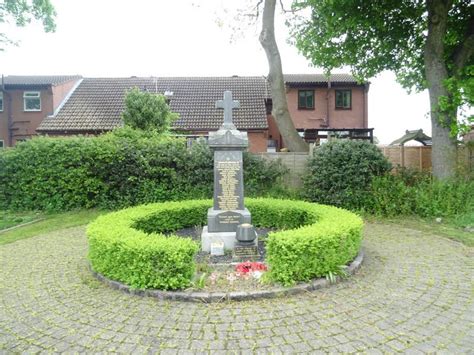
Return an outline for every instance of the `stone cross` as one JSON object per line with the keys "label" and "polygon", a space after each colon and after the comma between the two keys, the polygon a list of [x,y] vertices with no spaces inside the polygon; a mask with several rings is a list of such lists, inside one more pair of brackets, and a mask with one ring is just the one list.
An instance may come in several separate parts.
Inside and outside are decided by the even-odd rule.
{"label": "stone cross", "polygon": [[237,100],[233,100],[232,97],[232,92],[230,91],[225,91],[224,94],[224,100],[220,100],[216,101],[216,108],[219,108],[224,109],[224,122],[221,128],[235,130],[236,128],[232,120],[232,109],[241,107],[240,106],[240,102]]}

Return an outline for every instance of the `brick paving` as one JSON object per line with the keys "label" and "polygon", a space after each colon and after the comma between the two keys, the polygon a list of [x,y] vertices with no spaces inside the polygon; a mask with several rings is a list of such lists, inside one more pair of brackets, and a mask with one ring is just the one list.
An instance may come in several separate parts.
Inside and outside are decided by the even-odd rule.
{"label": "brick paving", "polygon": [[132,296],[109,288],[92,277],[87,268],[87,244],[83,227],[64,230],[0,246],[0,353],[64,352],[173,353],[367,353],[372,354],[406,352],[414,354],[429,353],[474,353],[474,294],[473,289],[474,249],[440,237],[424,234],[418,231],[380,224],[371,224],[366,227],[364,246],[366,254],[364,263],[358,273],[349,280],[320,291],[278,299],[212,304],[184,303]]}

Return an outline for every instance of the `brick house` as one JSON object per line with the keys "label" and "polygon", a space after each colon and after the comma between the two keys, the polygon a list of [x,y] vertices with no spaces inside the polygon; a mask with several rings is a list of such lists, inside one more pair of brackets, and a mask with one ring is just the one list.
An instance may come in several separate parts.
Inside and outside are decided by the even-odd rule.
{"label": "brick house", "polygon": [[13,146],[16,142],[30,138],[37,134],[36,130],[45,117],[49,115],[53,115],[60,107],[74,87],[78,84],[81,78],[80,76],[9,76],[1,78],[0,87],[0,147]]}
{"label": "brick house", "polygon": [[[43,120],[37,130],[40,134],[57,135],[86,134],[99,134],[123,125],[121,115],[124,105],[124,97],[127,90],[134,87],[151,92],[165,94],[168,98],[171,109],[179,114],[179,118],[173,125],[173,129],[176,133],[190,137],[207,136],[209,131],[218,130],[223,120],[222,111],[215,108],[215,101],[221,99],[225,90],[232,90],[234,98],[240,101],[240,109],[234,111],[234,122],[238,129],[248,131],[251,152],[263,152],[272,147],[277,150],[283,148],[284,144],[271,113],[271,96],[269,86],[264,77],[223,77],[107,78],[84,78],[56,112]],[[352,76],[345,74],[332,75],[329,80],[323,75],[285,75],[289,109],[296,127],[307,140],[323,137],[319,132],[333,129],[344,130],[362,129],[364,134],[370,130],[367,126],[367,100],[368,84],[358,84]]]}

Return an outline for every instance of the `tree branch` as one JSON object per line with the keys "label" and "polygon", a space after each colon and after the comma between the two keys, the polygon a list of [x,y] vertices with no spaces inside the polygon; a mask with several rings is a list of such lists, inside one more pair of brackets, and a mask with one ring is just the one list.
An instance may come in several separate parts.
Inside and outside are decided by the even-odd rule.
{"label": "tree branch", "polygon": [[455,66],[457,71],[461,70],[466,64],[470,58],[470,57],[474,55],[474,15],[472,15],[469,20],[466,32],[464,37],[464,41],[461,42],[454,52],[453,58]]}

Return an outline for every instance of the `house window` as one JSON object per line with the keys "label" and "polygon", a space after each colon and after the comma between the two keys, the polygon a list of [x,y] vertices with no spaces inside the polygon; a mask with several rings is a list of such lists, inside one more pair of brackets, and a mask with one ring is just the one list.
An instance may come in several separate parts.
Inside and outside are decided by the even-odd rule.
{"label": "house window", "polygon": [[23,99],[24,97],[24,111],[41,111],[41,101],[40,92],[24,92]]}
{"label": "house window", "polygon": [[0,149],[3,149],[4,147],[4,141],[2,140],[0,140]]}
{"label": "house window", "polygon": [[1,113],[4,109],[3,106],[4,108],[3,101],[3,92],[0,92],[0,111]]}
{"label": "house window", "polygon": [[314,90],[299,90],[298,93],[298,109],[314,109]]}
{"label": "house window", "polygon": [[335,108],[338,109],[351,109],[351,90],[336,90],[335,93]]}

